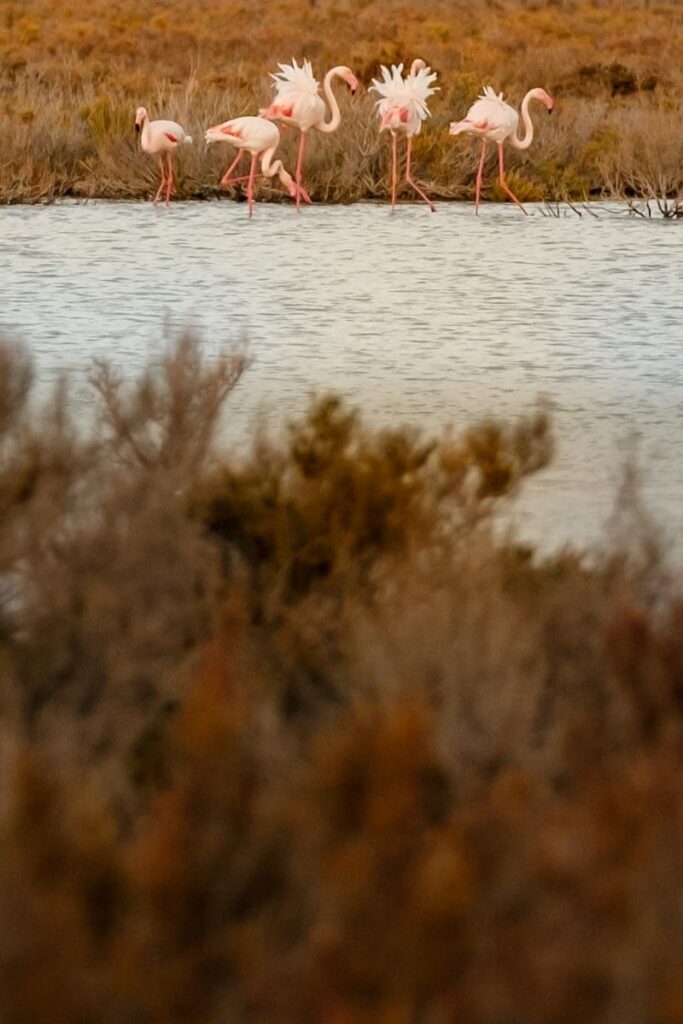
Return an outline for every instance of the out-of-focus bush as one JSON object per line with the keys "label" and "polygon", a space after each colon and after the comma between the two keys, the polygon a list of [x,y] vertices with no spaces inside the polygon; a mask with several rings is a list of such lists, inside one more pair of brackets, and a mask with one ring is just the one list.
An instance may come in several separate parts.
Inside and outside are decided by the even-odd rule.
{"label": "out-of-focus bush", "polygon": [[500,535],[492,515],[552,454],[544,409],[515,424],[484,423],[431,440],[414,431],[377,429],[335,397],[319,398],[283,436],[258,441],[252,454],[237,461],[220,440],[220,414],[246,365],[240,350],[208,361],[197,342],[182,338],[163,365],[128,383],[101,365],[92,372],[99,412],[90,430],[76,429],[66,381],[43,406],[31,390],[31,361],[19,347],[0,347],[0,1012],[4,1024],[159,1024],[405,1024],[530,1022],[676,1024],[681,1019],[683,963],[683,633],[676,577],[645,530],[638,552],[623,547],[588,560],[578,550],[543,558]]}

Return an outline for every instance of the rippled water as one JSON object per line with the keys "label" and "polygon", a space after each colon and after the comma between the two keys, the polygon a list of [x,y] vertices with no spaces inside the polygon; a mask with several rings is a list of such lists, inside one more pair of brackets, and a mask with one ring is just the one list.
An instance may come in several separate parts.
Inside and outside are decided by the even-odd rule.
{"label": "rippled water", "polygon": [[169,210],[138,204],[100,204],[10,208],[0,211],[0,326],[30,341],[44,381],[68,367],[84,372],[93,357],[105,355],[130,372],[160,352],[169,333],[189,324],[200,329],[208,351],[246,331],[254,361],[232,403],[229,431],[242,444],[258,410],[272,417],[296,412],[313,391],[332,388],[369,410],[379,423],[414,422],[430,427],[525,412],[542,393],[554,402],[559,453],[553,466],[534,481],[516,514],[524,534],[554,542],[598,537],[611,508],[626,441],[637,435],[651,509],[677,531],[683,518],[683,330],[683,224],[629,219],[615,207],[596,206],[597,216],[550,218],[533,206],[527,219],[511,206],[486,206],[477,219],[469,205],[442,204],[433,217],[422,207],[402,207],[393,218],[385,206],[311,207],[297,217],[289,206],[259,205],[250,223],[243,204],[177,204]]}

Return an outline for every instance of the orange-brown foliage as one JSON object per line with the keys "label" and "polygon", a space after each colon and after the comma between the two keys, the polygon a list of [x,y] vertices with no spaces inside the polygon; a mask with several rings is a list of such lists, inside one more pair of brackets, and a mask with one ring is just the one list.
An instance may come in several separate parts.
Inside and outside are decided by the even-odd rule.
{"label": "orange-brown foliage", "polygon": [[[563,0],[557,4],[516,0],[427,0],[418,4],[395,0],[317,0],[313,2],[216,0],[186,5],[153,2],[77,5],[64,0],[4,0],[0,5],[0,109],[3,119],[0,201],[40,201],[62,195],[131,198],[149,193],[156,168],[137,151],[132,129],[133,109],[142,101],[153,113],[180,118],[198,140],[209,123],[257,110],[270,96],[267,74],[280,61],[309,56],[319,73],[332,64],[349,63],[367,87],[382,62],[409,61],[419,53],[440,73],[441,92],[432,101],[433,117],[416,143],[417,167],[436,196],[463,197],[470,190],[477,158],[471,141],[448,139],[447,122],[461,115],[486,81],[506,90],[515,103],[530,86],[542,84],[559,98],[557,117],[543,121],[537,146],[512,162],[522,171],[518,185],[526,198],[583,198],[613,190],[674,193],[681,188],[682,147],[673,126],[683,91],[679,57],[683,40],[683,16],[676,0]],[[352,102],[344,95],[344,122],[337,136],[314,141],[308,171],[313,194],[317,200],[345,201],[386,196],[387,146],[377,136],[371,99],[363,88]],[[179,195],[189,198],[217,195],[218,171],[224,155],[197,147],[183,153]],[[288,137],[282,152],[291,163],[294,143]]]}
{"label": "orange-brown foliage", "polygon": [[3,1024],[219,1024],[497,1024],[506,1020],[543,1024],[679,1024],[683,994],[683,635],[680,590],[648,533],[589,562],[577,551],[541,558],[496,534],[490,515],[550,457],[549,426],[542,410],[517,424],[488,424],[427,441],[412,431],[381,433],[333,398],[319,399],[283,440],[261,440],[253,455],[238,463],[213,439],[220,409],[245,366],[239,351],[208,365],[185,338],[160,370],[125,386],[104,366],[93,373],[101,414],[89,436],[74,429],[65,393],[55,396],[50,417],[29,416],[30,362],[20,350],[0,347],[0,1008]]}

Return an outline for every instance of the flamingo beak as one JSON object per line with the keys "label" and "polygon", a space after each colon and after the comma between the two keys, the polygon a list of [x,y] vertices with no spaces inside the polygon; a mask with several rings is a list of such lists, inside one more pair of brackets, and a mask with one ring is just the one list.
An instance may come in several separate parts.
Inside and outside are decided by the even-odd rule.
{"label": "flamingo beak", "polygon": [[135,132],[138,133],[140,132],[140,126],[139,122],[136,121],[135,126]]}
{"label": "flamingo beak", "polygon": [[359,83],[355,76],[351,75],[349,79],[349,85],[352,95],[356,92],[359,86]]}

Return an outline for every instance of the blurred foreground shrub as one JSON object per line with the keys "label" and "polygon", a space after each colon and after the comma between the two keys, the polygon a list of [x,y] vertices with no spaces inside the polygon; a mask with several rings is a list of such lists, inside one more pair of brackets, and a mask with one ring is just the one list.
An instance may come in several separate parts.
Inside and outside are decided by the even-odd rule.
{"label": "blurred foreground shrub", "polygon": [[552,454],[545,411],[514,424],[486,423],[430,441],[412,430],[375,430],[337,398],[322,398],[278,440],[259,439],[251,455],[237,461],[220,442],[220,413],[247,364],[240,350],[207,362],[197,342],[182,338],[162,365],[127,383],[106,365],[93,369],[98,413],[91,431],[76,428],[66,383],[41,407],[32,392],[31,362],[20,347],[0,347],[0,1016],[4,1024],[223,1024],[427,1024],[525,1022],[678,1023],[683,1013],[683,614],[677,587],[650,535],[588,561],[577,551],[541,558],[500,534],[493,515]]}

